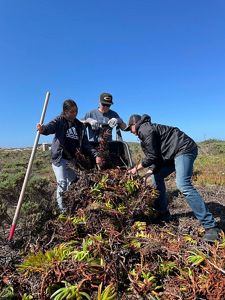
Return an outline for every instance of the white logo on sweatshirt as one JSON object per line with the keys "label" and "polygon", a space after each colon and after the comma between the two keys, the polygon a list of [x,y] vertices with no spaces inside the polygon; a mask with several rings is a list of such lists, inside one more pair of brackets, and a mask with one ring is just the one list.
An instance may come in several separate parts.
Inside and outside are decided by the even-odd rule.
{"label": "white logo on sweatshirt", "polygon": [[75,127],[72,127],[68,129],[66,135],[67,138],[75,139],[78,140],[78,135]]}

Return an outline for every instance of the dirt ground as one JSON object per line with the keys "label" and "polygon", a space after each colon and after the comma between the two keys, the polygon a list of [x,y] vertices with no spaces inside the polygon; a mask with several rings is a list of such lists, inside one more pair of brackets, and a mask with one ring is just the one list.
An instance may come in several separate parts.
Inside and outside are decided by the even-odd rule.
{"label": "dirt ground", "polygon": [[[171,214],[176,221],[178,222],[181,232],[187,232],[192,233],[193,229],[199,227],[199,223],[197,219],[193,215],[192,211],[186,202],[184,197],[175,189],[169,191],[169,197],[170,205],[169,206]],[[225,187],[221,186],[217,186],[199,187],[195,186],[200,193],[207,204],[208,208],[215,218],[217,222],[219,227],[225,232]]]}

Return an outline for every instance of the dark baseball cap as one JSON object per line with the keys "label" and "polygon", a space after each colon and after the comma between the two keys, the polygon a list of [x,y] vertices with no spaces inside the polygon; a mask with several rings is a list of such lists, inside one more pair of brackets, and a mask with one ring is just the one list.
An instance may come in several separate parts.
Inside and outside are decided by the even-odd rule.
{"label": "dark baseball cap", "polygon": [[100,96],[100,102],[101,104],[112,105],[113,103],[112,98],[113,100],[113,96],[109,93],[102,93]]}
{"label": "dark baseball cap", "polygon": [[130,116],[129,119],[128,123],[125,129],[123,130],[126,131],[130,131],[130,127],[131,125],[135,125],[141,118],[141,116],[142,115],[134,114]]}

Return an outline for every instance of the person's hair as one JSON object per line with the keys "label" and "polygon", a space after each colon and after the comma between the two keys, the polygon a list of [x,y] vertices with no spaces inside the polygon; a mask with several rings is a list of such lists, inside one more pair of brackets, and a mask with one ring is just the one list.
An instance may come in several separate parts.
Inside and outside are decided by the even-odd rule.
{"label": "person's hair", "polygon": [[71,99],[68,99],[64,101],[63,106],[63,112],[65,112],[69,111],[72,107],[76,107],[77,110],[77,105],[75,101]]}

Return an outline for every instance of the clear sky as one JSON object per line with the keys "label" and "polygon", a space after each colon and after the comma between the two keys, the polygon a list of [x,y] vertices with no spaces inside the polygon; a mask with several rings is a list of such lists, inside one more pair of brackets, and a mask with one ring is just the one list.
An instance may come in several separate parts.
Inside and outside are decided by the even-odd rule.
{"label": "clear sky", "polygon": [[[0,0],[0,99],[1,103],[0,114],[1,122],[0,147],[15,147],[32,146],[36,132],[36,125],[39,121],[46,92],[50,90],[51,96],[45,119],[46,123],[60,113],[63,100],[69,98],[76,100],[79,108],[78,118],[82,118],[86,112],[98,106],[98,100],[100,92],[112,92],[114,99],[113,110],[117,111],[126,122],[132,113],[146,113],[152,116],[152,122],[177,126],[198,141],[211,138],[225,139],[225,0],[219,0],[35,0]],[[126,141],[138,141],[133,135],[127,133],[122,135]],[[40,142],[50,142],[53,136],[41,137]]]}

